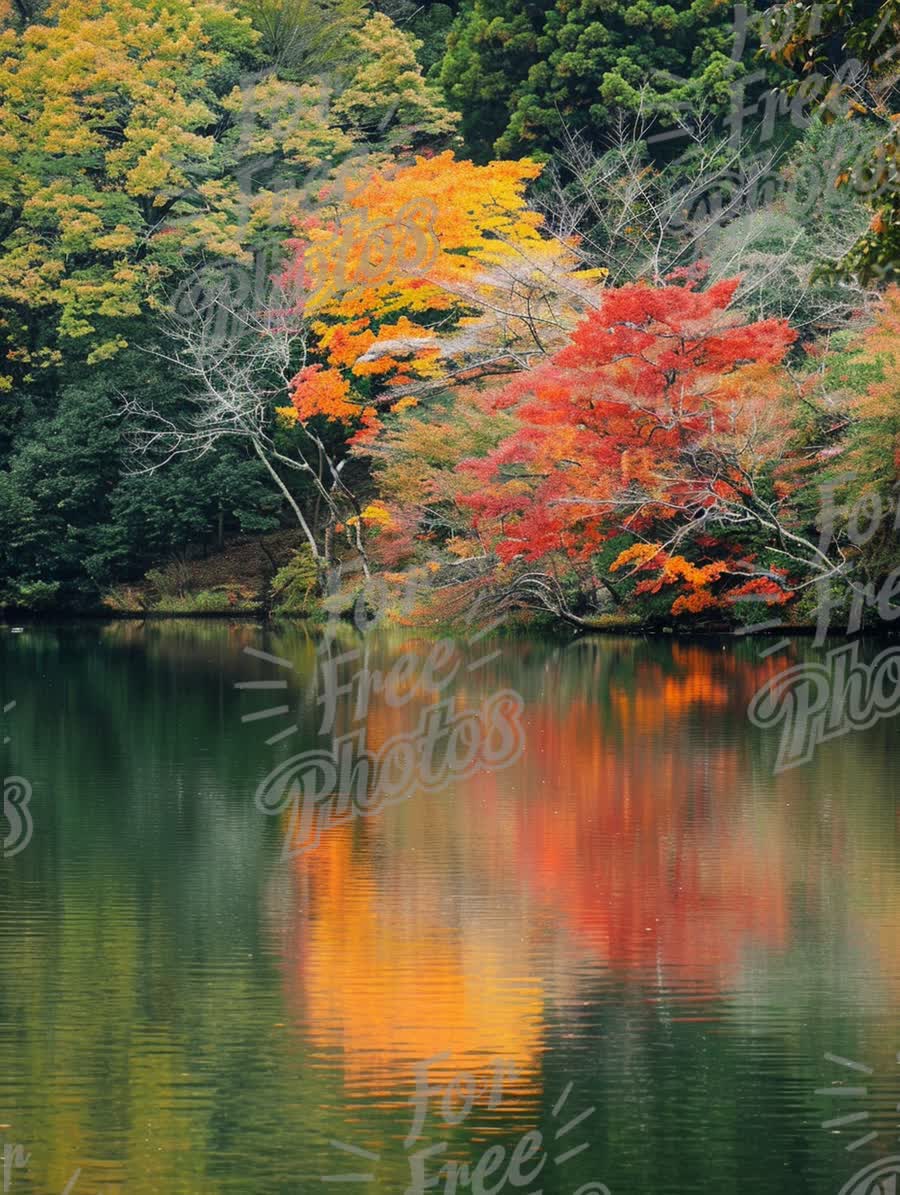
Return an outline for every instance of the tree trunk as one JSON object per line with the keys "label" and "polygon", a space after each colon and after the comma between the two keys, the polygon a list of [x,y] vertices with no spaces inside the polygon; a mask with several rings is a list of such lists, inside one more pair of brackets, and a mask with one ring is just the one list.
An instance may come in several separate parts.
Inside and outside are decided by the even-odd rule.
{"label": "tree trunk", "polygon": [[324,569],[323,559],[311,530],[299,506],[287,487],[269,460],[258,440],[254,438],[253,443],[257,454],[267,469],[284,497],[290,506],[303,532],[320,572]]}

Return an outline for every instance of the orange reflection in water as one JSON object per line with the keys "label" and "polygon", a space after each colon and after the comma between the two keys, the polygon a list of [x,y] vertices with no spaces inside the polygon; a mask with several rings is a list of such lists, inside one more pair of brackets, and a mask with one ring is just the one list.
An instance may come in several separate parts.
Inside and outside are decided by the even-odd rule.
{"label": "orange reflection in water", "polygon": [[[782,804],[739,796],[748,776],[746,704],[755,689],[785,662],[770,658],[755,665],[714,648],[676,645],[668,657],[630,655],[627,683],[610,672],[571,684],[571,658],[559,662],[558,676],[535,669],[522,677],[527,743],[524,760],[508,771],[477,776],[457,786],[450,801],[420,795],[377,816],[330,829],[316,851],[293,860],[295,881],[308,900],[293,929],[304,950],[287,970],[295,1013],[320,1051],[340,1051],[347,1085],[361,1089],[410,1081],[416,1062],[447,1053],[430,1071],[434,1081],[448,1081],[463,1068],[487,1080],[500,1057],[516,1069],[509,1090],[523,1098],[535,1088],[544,1036],[546,1006],[586,956],[624,974],[655,972],[674,988],[722,991],[734,986],[749,949],[783,952],[788,946],[792,853],[790,827]],[[414,728],[421,706],[373,702],[367,723],[369,749]],[[480,702],[483,694],[471,687],[456,693],[459,707]],[[506,683],[517,684],[515,654]],[[479,898],[461,905],[459,895]]]}
{"label": "orange reflection in water", "polygon": [[542,1037],[544,999],[539,978],[525,975],[524,982],[509,984],[510,967],[522,970],[516,945],[499,943],[489,934],[466,933],[442,917],[440,894],[418,889],[416,868],[409,868],[404,896],[380,888],[374,876],[372,852],[353,848],[353,826],[339,826],[329,832],[316,852],[295,859],[297,877],[310,896],[303,955],[292,978],[294,997],[300,1002],[311,1039],[321,1049],[342,1051],[345,1082],[360,1089],[373,1082],[409,1081],[416,1063],[445,1053],[448,1057],[429,1066],[430,1081],[447,1082],[464,1069],[487,1086],[501,1059],[507,1070],[503,1099],[533,1091]]}

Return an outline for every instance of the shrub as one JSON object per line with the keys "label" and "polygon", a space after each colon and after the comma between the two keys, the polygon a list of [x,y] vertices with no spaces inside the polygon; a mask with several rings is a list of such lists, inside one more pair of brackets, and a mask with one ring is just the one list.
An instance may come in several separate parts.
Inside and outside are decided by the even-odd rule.
{"label": "shrub", "polygon": [[318,605],[316,600],[319,582],[317,566],[310,550],[305,547],[294,552],[290,561],[275,573],[272,583],[272,592],[275,610],[281,613],[312,614]]}

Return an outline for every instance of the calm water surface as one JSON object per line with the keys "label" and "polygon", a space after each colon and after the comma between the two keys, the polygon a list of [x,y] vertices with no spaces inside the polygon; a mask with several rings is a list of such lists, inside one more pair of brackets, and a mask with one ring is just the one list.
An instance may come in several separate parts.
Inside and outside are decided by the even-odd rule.
{"label": "calm water surface", "polygon": [[[414,1180],[417,1150],[436,1149],[424,1164],[437,1192],[517,1192],[688,1195],[696,1192],[836,1195],[862,1168],[900,1152],[900,891],[896,719],[821,746],[809,764],[775,775],[776,732],[753,729],[745,713],[753,692],[774,672],[817,652],[804,642],[762,659],[757,643],[600,638],[567,645],[533,639],[463,646],[464,664],[443,694],[411,676],[403,705],[374,698],[363,722],[370,748],[415,728],[425,708],[449,696],[465,711],[503,688],[522,695],[525,751],[513,766],[453,783],[326,832],[316,850],[282,858],[289,815],[264,816],[253,802],[258,784],[293,753],[331,747],[316,700],[317,639],[305,630],[193,622],[0,631],[0,704],[17,701],[3,721],[5,772],[31,781],[34,836],[27,849],[0,862],[0,1142],[7,1150],[0,1188],[16,1195],[59,1195],[80,1168],[73,1194],[369,1192],[401,1195]],[[369,635],[365,647],[374,668],[430,646],[397,631]],[[525,1186],[541,1155],[506,1170],[517,1141],[538,1130],[550,1159]],[[334,734],[358,729],[350,697],[339,697]],[[415,1101],[417,1066],[434,1092],[421,1107]],[[894,1195],[891,1179],[859,1189],[865,1195]],[[287,688],[235,689],[246,681],[287,681]],[[290,662],[291,669],[243,652],[248,646]],[[462,1180],[497,1145],[471,1186]],[[286,704],[289,712],[241,719]],[[15,1165],[14,1144],[31,1156]]]}

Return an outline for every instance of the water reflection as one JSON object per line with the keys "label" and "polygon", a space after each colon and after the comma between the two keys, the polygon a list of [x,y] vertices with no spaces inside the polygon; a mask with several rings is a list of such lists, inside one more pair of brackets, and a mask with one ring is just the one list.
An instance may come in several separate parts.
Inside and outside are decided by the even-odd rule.
{"label": "water reflection", "polygon": [[[502,1103],[490,1109],[482,1099],[457,1126],[429,1119],[457,1160],[548,1123],[558,1095],[571,1082],[579,1108],[593,1105],[589,1153],[542,1177],[544,1191],[570,1191],[599,1178],[613,1190],[836,1192],[856,1169],[891,1152],[897,1135],[900,963],[900,881],[893,722],[821,746],[810,765],[775,775],[776,741],[747,722],[749,699],[770,675],[816,652],[804,641],[761,659],[754,644],[604,638],[563,644],[527,639],[499,641],[500,654],[475,668],[487,646],[466,647],[450,687],[410,680],[401,703],[373,700],[363,720],[371,750],[415,728],[424,709],[449,696],[466,710],[507,686],[522,694],[526,750],[520,761],[331,829],[316,850],[281,860],[287,817],[263,817],[252,802],[258,783],[289,754],[331,745],[361,724],[353,692],[342,694],[323,736],[316,636],[306,628],[171,622],[0,635],[4,685],[18,701],[8,767],[34,783],[34,843],[1,867],[3,973],[0,977],[0,1118],[3,1140],[24,1141],[34,1160],[13,1191],[57,1192],[80,1165],[79,1191],[259,1192],[318,1189],[318,1176],[339,1171],[334,1139],[378,1153],[376,1191],[403,1191],[410,1180],[406,1149],[417,1063],[427,1058],[436,1087],[470,1074],[486,1091],[500,1059],[505,1065]],[[826,1053],[866,1062],[869,1145],[849,1155],[847,1132],[820,1128],[836,1106],[816,1091],[846,1078],[823,1060]],[[431,645],[407,631],[373,634],[362,646],[345,630],[344,648],[364,650],[369,668],[385,671],[406,651],[425,659]],[[289,672],[287,716],[242,723],[272,695],[233,686]],[[290,671],[243,652],[246,646],[290,662]],[[290,724],[298,730],[280,742],[265,741]]]}

